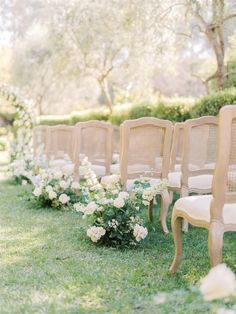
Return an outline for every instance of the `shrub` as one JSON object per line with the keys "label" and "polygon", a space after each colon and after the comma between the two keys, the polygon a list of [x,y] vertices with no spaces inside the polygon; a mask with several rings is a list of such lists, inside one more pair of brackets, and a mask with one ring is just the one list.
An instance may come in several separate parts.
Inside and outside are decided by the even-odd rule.
{"label": "shrub", "polygon": [[152,109],[151,115],[158,118],[163,119],[169,120],[175,122],[181,122],[186,120],[190,118],[190,116],[189,109],[188,109],[183,105],[178,105],[180,104],[174,105],[166,105],[162,103],[161,103],[156,106],[155,105]]}
{"label": "shrub", "polygon": [[69,115],[44,115],[39,117],[38,122],[41,125],[57,125],[61,124],[66,125],[70,125],[71,123],[71,116]]}
{"label": "shrub", "polygon": [[102,109],[98,110],[92,110],[77,112],[72,113],[71,115],[71,119],[70,121],[72,125],[74,125],[78,122],[82,122],[90,120],[96,120],[107,121],[109,117],[109,113],[107,110],[103,110]]}
{"label": "shrub", "polygon": [[135,119],[143,117],[148,117],[152,116],[152,107],[149,105],[142,104],[132,107],[129,113],[129,119]]}
{"label": "shrub", "polygon": [[211,95],[206,96],[199,100],[196,104],[191,110],[190,113],[192,118],[195,118],[208,115],[212,115],[214,116],[218,115],[219,111],[223,106],[231,104],[236,104],[236,88],[230,88],[219,92],[217,92]]}

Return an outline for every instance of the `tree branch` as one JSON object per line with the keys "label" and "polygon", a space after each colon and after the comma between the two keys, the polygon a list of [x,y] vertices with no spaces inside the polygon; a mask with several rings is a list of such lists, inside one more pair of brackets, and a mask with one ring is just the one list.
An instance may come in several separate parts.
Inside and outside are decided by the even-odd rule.
{"label": "tree branch", "polygon": [[231,14],[226,17],[225,17],[223,21],[225,22],[233,18],[236,18],[236,13],[232,13],[234,14]]}

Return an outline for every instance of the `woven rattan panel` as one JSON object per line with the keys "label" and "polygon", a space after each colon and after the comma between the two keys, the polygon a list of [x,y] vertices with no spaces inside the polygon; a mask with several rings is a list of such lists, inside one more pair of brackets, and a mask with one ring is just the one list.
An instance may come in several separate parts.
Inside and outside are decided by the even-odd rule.
{"label": "woven rattan panel", "polygon": [[131,129],[130,131],[128,153],[128,174],[139,173],[149,176],[156,175],[157,173],[161,173],[163,157],[164,136],[165,132],[163,128],[155,126],[148,125],[144,126],[139,126]]}

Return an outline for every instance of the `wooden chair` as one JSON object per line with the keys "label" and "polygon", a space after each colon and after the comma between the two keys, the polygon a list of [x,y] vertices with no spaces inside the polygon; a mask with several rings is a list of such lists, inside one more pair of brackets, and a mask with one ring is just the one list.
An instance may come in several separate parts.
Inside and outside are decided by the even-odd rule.
{"label": "wooden chair", "polygon": [[75,129],[75,136],[74,157],[74,161],[75,167],[74,176],[78,178],[80,174],[79,171],[81,157],[82,158],[86,156],[92,165],[92,169],[96,174],[99,177],[110,174],[110,167],[112,159],[112,155],[113,145],[112,140],[113,130],[113,126],[108,123],[100,121],[88,121],[86,122],[80,122],[76,124]]}
{"label": "wooden chair", "polygon": [[179,199],[175,204],[172,215],[172,225],[175,247],[175,256],[169,272],[176,272],[181,261],[182,253],[181,230],[181,220],[185,219],[194,226],[207,228],[209,232],[208,242],[209,254],[212,267],[220,263],[222,259],[222,249],[224,232],[231,231],[236,231],[236,106],[225,106],[220,111],[218,144],[217,149],[217,160],[213,180],[212,195],[190,196]]}
{"label": "wooden chair", "polygon": [[[218,122],[218,118],[209,116],[188,120],[176,126],[173,142],[171,166],[172,172],[168,173],[169,191],[179,193],[182,197],[187,196],[191,193],[202,194],[206,194],[211,192],[213,173],[215,166]],[[180,151],[179,165],[177,162],[176,164],[178,148]],[[184,232],[188,230],[188,225],[184,223],[183,228]],[[179,138],[182,137],[182,145]],[[178,141],[180,143],[180,147],[178,147]]]}
{"label": "wooden chair", "polygon": [[[127,192],[132,189],[135,179],[142,177],[150,178],[150,183],[157,183],[162,179],[166,179],[169,171],[171,142],[173,127],[172,123],[170,121],[153,118],[142,118],[134,120],[128,120],[123,123],[120,128],[121,136],[121,148],[120,169],[121,179]],[[168,229],[166,223],[166,219],[169,202],[169,194],[167,188],[161,195],[161,222],[164,232],[168,234]],[[149,217],[152,221],[152,206],[149,207]]]}
{"label": "wooden chair", "polygon": [[45,126],[47,125],[43,126],[38,126],[33,129],[33,145],[34,157],[36,157],[40,154],[44,154],[46,155],[48,144],[48,132],[49,126]]}
{"label": "wooden chair", "polygon": [[73,172],[73,166],[74,140],[74,127],[70,126],[62,125],[58,125],[56,126],[52,126],[48,128],[47,137],[48,135],[47,144],[48,142],[47,149],[47,156],[49,161],[49,165],[52,167],[59,168],[64,171],[64,168],[69,166],[71,172]]}

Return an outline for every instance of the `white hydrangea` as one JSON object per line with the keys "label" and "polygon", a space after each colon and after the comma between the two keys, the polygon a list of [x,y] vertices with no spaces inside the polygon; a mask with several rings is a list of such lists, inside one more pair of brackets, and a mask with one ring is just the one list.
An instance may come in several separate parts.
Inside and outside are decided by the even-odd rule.
{"label": "white hydrangea", "polygon": [[124,191],[120,192],[119,191],[118,198],[128,199],[129,197],[129,193],[128,193]]}
{"label": "white hydrangea", "polygon": [[141,241],[142,240],[147,236],[148,232],[147,228],[144,227],[138,224],[135,224],[133,232],[133,234],[137,242]]}
{"label": "white hydrangea", "polygon": [[65,204],[69,202],[70,198],[69,196],[68,196],[64,193],[60,195],[59,198],[59,202],[63,204]]}
{"label": "white hydrangea", "polygon": [[101,237],[105,235],[106,231],[103,227],[99,227],[93,226],[87,230],[87,236],[90,237],[91,240],[96,243],[97,242],[101,239]]}
{"label": "white hydrangea", "polygon": [[122,208],[125,204],[125,202],[123,198],[122,198],[119,197],[115,199],[113,203],[114,206],[118,208]]}
{"label": "white hydrangea", "polygon": [[42,188],[40,187],[36,187],[33,192],[34,196],[39,197],[42,193]]}
{"label": "white hydrangea", "polygon": [[117,228],[119,224],[117,220],[113,219],[112,220],[108,222],[109,227],[114,228],[112,229],[117,229]]}
{"label": "white hydrangea", "polygon": [[51,185],[47,185],[49,186],[46,186],[45,191],[48,193],[53,190],[53,187]]}
{"label": "white hydrangea", "polygon": [[98,209],[98,205],[94,202],[89,203],[86,207],[85,206],[83,213],[84,211],[85,216],[87,215],[91,215]]}
{"label": "white hydrangea", "polygon": [[73,181],[71,185],[71,188],[75,190],[76,190],[80,189],[80,185],[79,182]]}
{"label": "white hydrangea", "polygon": [[56,199],[57,197],[57,193],[54,191],[52,190],[48,192],[48,196],[50,200]]}
{"label": "white hydrangea", "polygon": [[236,293],[236,278],[234,273],[224,264],[220,264],[210,270],[210,271],[206,277],[202,279],[201,283],[200,290],[204,297],[204,299],[209,301],[222,298],[227,297],[235,293]]}
{"label": "white hydrangea", "polygon": [[84,213],[85,205],[84,205],[80,203],[75,203],[73,206],[73,207],[77,212],[81,212]]}
{"label": "white hydrangea", "polygon": [[64,180],[62,180],[59,182],[59,186],[63,189],[67,189],[69,186],[69,182]]}

